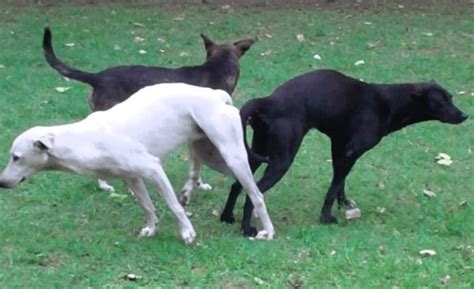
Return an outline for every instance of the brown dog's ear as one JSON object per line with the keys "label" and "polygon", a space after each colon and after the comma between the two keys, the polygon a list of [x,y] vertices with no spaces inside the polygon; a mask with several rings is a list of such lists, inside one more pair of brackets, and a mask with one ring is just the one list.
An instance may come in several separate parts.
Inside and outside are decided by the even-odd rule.
{"label": "brown dog's ear", "polygon": [[215,46],[215,43],[209,38],[205,35],[201,33],[200,35],[203,40],[206,51],[207,51],[214,46]]}
{"label": "brown dog's ear", "polygon": [[33,146],[37,149],[43,152],[46,151],[50,150],[53,146],[54,142],[54,136],[52,135],[47,135],[43,136],[34,141]]}
{"label": "brown dog's ear", "polygon": [[251,39],[246,39],[248,40],[241,40],[233,43],[233,44],[237,49],[240,55],[240,56],[244,55],[246,51],[250,49],[250,47],[254,44],[255,40]]}

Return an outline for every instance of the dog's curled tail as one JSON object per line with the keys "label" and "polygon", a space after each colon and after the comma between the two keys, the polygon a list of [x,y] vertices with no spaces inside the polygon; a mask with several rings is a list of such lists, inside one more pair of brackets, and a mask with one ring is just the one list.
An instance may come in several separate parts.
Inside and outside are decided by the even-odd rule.
{"label": "dog's curled tail", "polygon": [[93,85],[95,78],[95,74],[77,70],[70,67],[65,64],[56,57],[52,44],[52,35],[49,27],[45,27],[44,31],[43,40],[43,51],[46,59],[49,64],[62,75],[67,77],[73,79]]}
{"label": "dog's curled tail", "polygon": [[240,115],[242,123],[244,143],[248,154],[249,159],[253,159],[258,161],[261,162],[268,163],[268,158],[260,155],[255,152],[251,150],[248,144],[246,136],[247,126],[250,119],[254,116],[256,112],[260,107],[261,103],[261,99],[252,99],[247,102],[244,105],[240,110]]}

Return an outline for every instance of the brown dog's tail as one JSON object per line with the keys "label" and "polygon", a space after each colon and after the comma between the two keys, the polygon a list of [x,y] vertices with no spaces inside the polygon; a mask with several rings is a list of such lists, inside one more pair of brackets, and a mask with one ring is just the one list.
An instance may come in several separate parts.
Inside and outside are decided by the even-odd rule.
{"label": "brown dog's tail", "polygon": [[244,105],[240,110],[240,115],[242,123],[243,131],[244,142],[248,155],[249,159],[252,159],[261,162],[268,163],[268,157],[262,156],[251,150],[248,144],[246,136],[246,131],[248,123],[251,118],[255,116],[256,111],[260,108],[261,104],[261,99],[252,99],[247,102]]}
{"label": "brown dog's tail", "polygon": [[58,59],[55,54],[52,45],[52,35],[49,27],[45,27],[44,31],[43,42],[43,51],[46,59],[49,64],[62,75],[67,77],[73,79],[90,84],[90,85],[94,85],[95,81],[95,74],[74,69],[68,66]]}

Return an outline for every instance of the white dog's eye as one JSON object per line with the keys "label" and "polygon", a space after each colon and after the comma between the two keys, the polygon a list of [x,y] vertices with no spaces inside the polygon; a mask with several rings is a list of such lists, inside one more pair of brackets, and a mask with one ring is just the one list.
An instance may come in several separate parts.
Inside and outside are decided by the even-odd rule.
{"label": "white dog's eye", "polygon": [[17,162],[20,158],[19,156],[15,155],[13,155],[12,158],[13,162]]}

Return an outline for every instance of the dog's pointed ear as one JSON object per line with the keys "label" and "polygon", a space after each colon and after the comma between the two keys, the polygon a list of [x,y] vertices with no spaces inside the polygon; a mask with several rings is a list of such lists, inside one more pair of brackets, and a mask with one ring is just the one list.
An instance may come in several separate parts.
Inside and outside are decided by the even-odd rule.
{"label": "dog's pointed ear", "polygon": [[54,136],[51,134],[47,134],[49,135],[42,136],[35,140],[33,143],[34,148],[38,149],[38,150],[43,152],[51,150],[54,144]]}
{"label": "dog's pointed ear", "polygon": [[255,40],[251,39],[247,39],[245,40],[241,40],[233,43],[233,44],[236,48],[241,56],[242,56],[246,53],[245,52],[249,50],[251,46],[255,43]]}
{"label": "dog's pointed ear", "polygon": [[205,35],[201,33],[200,35],[203,40],[206,51],[208,51],[211,47],[215,46],[215,44],[210,38]]}

